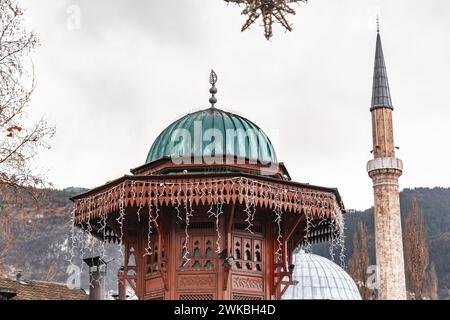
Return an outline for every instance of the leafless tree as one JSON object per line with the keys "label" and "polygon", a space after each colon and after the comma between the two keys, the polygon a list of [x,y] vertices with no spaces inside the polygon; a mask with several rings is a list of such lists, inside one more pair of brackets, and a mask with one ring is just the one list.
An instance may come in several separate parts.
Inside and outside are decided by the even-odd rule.
{"label": "leafless tree", "polygon": [[11,226],[11,216],[8,213],[0,215],[0,276],[6,270],[3,270],[6,256],[8,252],[11,248],[14,242],[13,232]]}
{"label": "leafless tree", "polygon": [[26,30],[24,23],[23,11],[18,5],[16,0],[0,0],[0,139],[0,192],[5,192],[5,185],[10,189],[33,187],[42,185],[43,181],[42,175],[35,172],[32,167],[32,161],[41,147],[49,148],[47,140],[54,134],[54,128],[49,126],[43,118],[32,125],[26,125],[27,119],[26,109],[29,104],[31,96],[35,88],[35,79],[33,65],[29,55],[38,45],[38,40],[35,34]]}
{"label": "leafless tree", "polygon": [[435,265],[432,261],[427,268],[425,283],[424,288],[425,286],[424,291],[426,294],[427,298],[431,299],[432,300],[438,300],[438,280],[437,273],[435,267]]}
{"label": "leafless tree", "polygon": [[417,199],[413,197],[410,212],[406,219],[405,242],[405,256],[406,278],[407,289],[414,295],[415,299],[420,300],[424,298],[424,281],[426,277],[426,272],[429,262],[429,257],[427,235],[424,219],[420,208]]}
{"label": "leafless tree", "polygon": [[364,300],[370,300],[374,297],[371,291],[367,286],[367,282],[368,278],[367,269],[370,265],[368,248],[368,243],[366,227],[363,221],[359,221],[358,226],[354,233],[353,240],[353,252],[352,256],[349,261],[349,272],[352,277],[356,282],[360,291],[361,295]]}
{"label": "leafless tree", "polygon": [[36,84],[32,60],[29,55],[39,44],[36,35],[25,28],[24,23],[24,13],[18,4],[16,0],[0,0],[0,218],[0,226],[2,234],[0,246],[0,271],[2,266],[2,261],[12,245],[11,222],[9,208],[20,203],[24,195],[33,196],[34,187],[43,186],[45,181],[43,175],[33,168],[32,162],[40,148],[49,148],[48,140],[54,133],[54,128],[48,125],[46,121],[42,119],[31,125],[26,111]]}
{"label": "leafless tree", "polygon": [[58,262],[56,259],[52,259],[54,260],[51,260],[48,266],[48,268],[43,280],[46,281],[50,282],[54,282],[56,277],[58,274]]}

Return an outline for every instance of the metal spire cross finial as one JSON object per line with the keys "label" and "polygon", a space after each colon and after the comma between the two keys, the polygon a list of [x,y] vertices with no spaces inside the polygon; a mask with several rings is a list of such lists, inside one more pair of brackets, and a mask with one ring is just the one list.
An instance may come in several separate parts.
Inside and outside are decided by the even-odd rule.
{"label": "metal spire cross finial", "polygon": [[380,22],[379,15],[377,15],[377,33],[380,33]]}
{"label": "metal spire cross finial", "polygon": [[211,94],[212,95],[209,101],[211,104],[211,108],[214,108],[214,106],[217,102],[217,98],[215,97],[215,93],[216,95],[218,91],[214,84],[216,84],[218,79],[217,74],[213,71],[215,70],[211,70],[209,81],[212,86],[209,91]]}

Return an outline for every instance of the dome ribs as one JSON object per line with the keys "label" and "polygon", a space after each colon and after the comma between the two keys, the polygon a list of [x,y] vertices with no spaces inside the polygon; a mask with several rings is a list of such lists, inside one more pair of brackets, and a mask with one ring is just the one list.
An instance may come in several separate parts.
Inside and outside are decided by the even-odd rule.
{"label": "dome ribs", "polygon": [[[209,139],[205,138],[206,133],[212,129],[216,130],[222,136],[222,141],[218,141],[216,147],[220,147],[221,152],[215,153],[215,157],[222,155],[225,157],[236,157],[262,163],[277,164],[277,158],[271,142],[265,133],[255,124],[249,120],[238,115],[215,108],[210,108],[185,115],[168,126],[155,140],[147,156],[145,164],[149,164],[168,157],[179,157],[181,153],[185,157],[203,158],[211,156],[210,150],[205,147],[210,145]],[[184,143],[175,144],[173,139],[176,132],[182,132],[189,133],[190,139],[190,143],[187,150],[184,149]],[[249,144],[249,134],[255,139],[256,143]],[[234,135],[229,135],[229,131],[234,131]],[[196,130],[200,127],[200,131]]]}

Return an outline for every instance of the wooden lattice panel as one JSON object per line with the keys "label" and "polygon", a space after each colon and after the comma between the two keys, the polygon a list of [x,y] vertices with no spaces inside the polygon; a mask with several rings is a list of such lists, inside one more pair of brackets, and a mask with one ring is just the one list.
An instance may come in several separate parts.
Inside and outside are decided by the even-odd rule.
{"label": "wooden lattice panel", "polygon": [[183,236],[179,237],[177,251],[177,268],[181,270],[202,271],[212,271],[217,270],[218,264],[218,256],[214,251],[216,247],[216,243],[217,237],[210,235],[192,235],[186,244],[186,237]]}
{"label": "wooden lattice panel", "polygon": [[214,294],[210,293],[212,294],[179,294],[178,300],[214,300]]}
{"label": "wooden lattice panel", "polygon": [[164,300],[165,296],[165,292],[164,289],[160,289],[162,290],[156,290],[145,294],[144,299],[147,300]]}
{"label": "wooden lattice panel", "polygon": [[251,237],[250,235],[246,237],[234,236],[233,239],[233,254],[234,258],[233,265],[233,269],[240,272],[263,273],[264,262],[263,259],[263,254],[262,239]]}
{"label": "wooden lattice panel", "polygon": [[239,294],[233,294],[232,296],[232,300],[243,301],[252,301],[263,300],[263,297],[261,296],[255,296]]}

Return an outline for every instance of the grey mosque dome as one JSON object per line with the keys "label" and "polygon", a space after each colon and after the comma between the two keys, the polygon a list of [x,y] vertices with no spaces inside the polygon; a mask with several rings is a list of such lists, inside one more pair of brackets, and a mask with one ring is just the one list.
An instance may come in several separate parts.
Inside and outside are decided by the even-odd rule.
{"label": "grey mosque dome", "polygon": [[362,299],[356,284],[349,274],[342,268],[332,261],[323,257],[313,254],[301,251],[294,254],[293,261],[295,266],[293,274],[293,280],[298,281],[298,285],[293,285],[288,288],[282,298],[284,300],[362,300]]}

